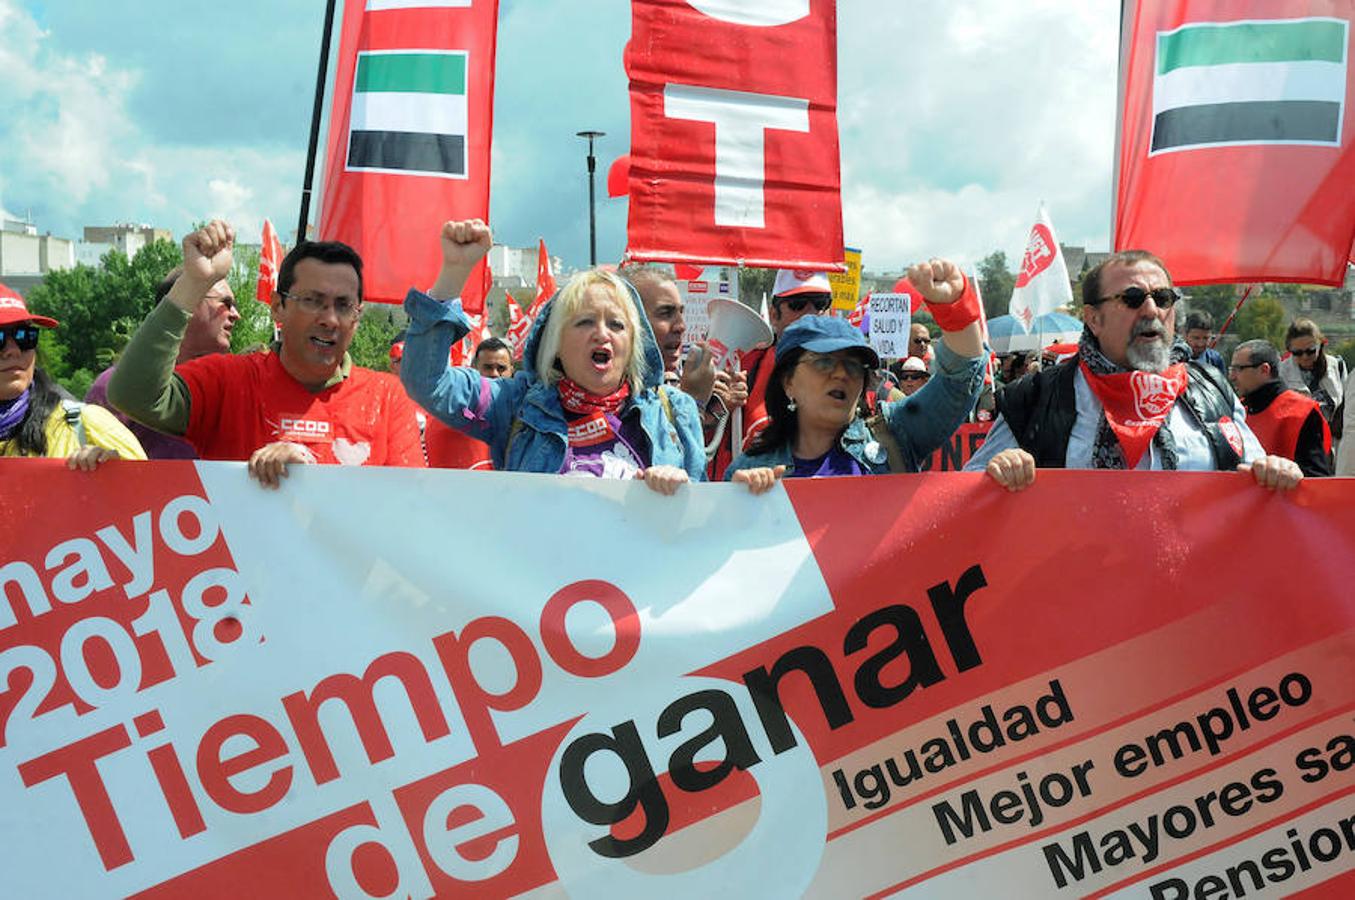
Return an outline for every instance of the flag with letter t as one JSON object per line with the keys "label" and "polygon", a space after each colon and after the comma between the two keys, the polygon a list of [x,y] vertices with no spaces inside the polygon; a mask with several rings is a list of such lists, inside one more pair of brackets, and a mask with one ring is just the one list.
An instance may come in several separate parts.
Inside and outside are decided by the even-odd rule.
{"label": "flag with letter t", "polygon": [[[499,0],[351,0],[345,6],[328,137],[320,237],[350,243],[364,258],[364,297],[379,302],[401,302],[410,286],[426,287],[436,278],[441,261],[438,231],[446,219],[488,218],[494,67]],[[469,278],[461,299],[469,313],[483,309],[484,279],[478,270]]]}
{"label": "flag with letter t", "polygon": [[1355,231],[1355,126],[1350,115],[1353,0],[1138,0],[1124,4],[1115,249],[1148,249],[1163,258],[1177,282],[1278,281],[1341,284]]}

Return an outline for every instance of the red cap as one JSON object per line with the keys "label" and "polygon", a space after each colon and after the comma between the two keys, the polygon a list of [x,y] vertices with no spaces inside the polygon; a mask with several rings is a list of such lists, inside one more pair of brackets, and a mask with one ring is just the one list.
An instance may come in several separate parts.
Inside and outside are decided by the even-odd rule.
{"label": "red cap", "polygon": [[398,361],[402,360],[403,354],[404,342],[400,341],[391,345],[389,352],[389,359],[392,361]]}
{"label": "red cap", "polygon": [[32,314],[28,310],[23,297],[15,291],[0,283],[0,326],[21,322],[30,321],[37,325],[48,328],[54,328],[59,325],[58,321],[49,317]]}

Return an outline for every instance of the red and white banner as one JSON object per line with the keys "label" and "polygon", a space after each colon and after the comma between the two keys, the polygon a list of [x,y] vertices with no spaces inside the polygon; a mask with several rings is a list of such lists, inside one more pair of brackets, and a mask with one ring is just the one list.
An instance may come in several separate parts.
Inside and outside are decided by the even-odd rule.
{"label": "red and white banner", "polygon": [[767,0],[738,4],[717,0],[635,0],[626,62],[631,88],[628,254],[629,259],[833,270],[843,270],[839,148],[837,126],[836,20],[834,0]]}
{"label": "red and white banner", "polygon": [[1355,7],[1353,0],[1132,0],[1123,4],[1117,197],[1113,231],[1115,249],[1148,249],[1163,258],[1177,284],[1256,281],[1342,284],[1355,231],[1355,117],[1350,114]]}
{"label": "red and white banner", "polygon": [[276,291],[281,262],[284,256],[280,240],[270,220],[265,219],[263,223],[256,288],[256,300],[265,303],[271,303],[272,294]]}
{"label": "red and white banner", "polygon": [[[379,302],[401,303],[410,287],[431,284],[440,269],[439,226],[449,218],[488,218],[494,81],[498,0],[351,0],[345,5],[326,149],[326,167],[319,230],[321,239],[342,241],[355,247],[364,258],[364,298]],[[483,309],[482,276],[477,268],[461,297],[468,313]]]}
{"label": "red and white banner", "polygon": [[[547,888],[552,895],[642,897],[1203,897],[1324,888],[1330,898],[1355,891],[1355,601],[1355,482],[1317,479],[1280,498],[1240,474],[1042,472],[1033,489],[1011,496],[977,474],[788,481],[763,498],[732,485],[693,485],[665,498],[638,484],[483,473],[295,467],[281,491],[259,490],[236,463],[109,463],[91,476],[54,461],[2,460],[0,472],[0,811],[0,857],[6,897],[505,897]],[[526,546],[447,509],[494,509],[504,521],[532,521],[542,541]],[[1027,553],[1012,539],[1035,524],[1052,553]]]}

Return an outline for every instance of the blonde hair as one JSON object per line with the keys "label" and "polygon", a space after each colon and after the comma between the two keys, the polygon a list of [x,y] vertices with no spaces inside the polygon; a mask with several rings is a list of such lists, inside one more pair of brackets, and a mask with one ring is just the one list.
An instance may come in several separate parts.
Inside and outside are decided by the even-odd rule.
{"label": "blonde hair", "polygon": [[535,360],[538,375],[547,385],[554,385],[562,378],[562,372],[556,366],[562,334],[566,325],[576,317],[586,300],[590,288],[597,286],[606,289],[618,306],[627,331],[631,334],[630,357],[624,364],[625,378],[633,392],[643,391],[646,372],[644,340],[641,321],[629,286],[614,273],[599,269],[592,269],[575,273],[549,304],[549,316],[543,329]]}

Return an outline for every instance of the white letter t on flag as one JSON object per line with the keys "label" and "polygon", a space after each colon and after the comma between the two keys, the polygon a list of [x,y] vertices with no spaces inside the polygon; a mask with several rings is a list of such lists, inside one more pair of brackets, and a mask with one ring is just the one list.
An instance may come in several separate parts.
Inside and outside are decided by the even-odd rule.
{"label": "white letter t on flag", "polygon": [[682,85],[669,84],[665,88],[665,115],[669,118],[707,122],[715,124],[715,225],[720,226],[754,228],[764,228],[765,131],[772,129],[800,132],[809,132],[808,99],[803,99]]}

